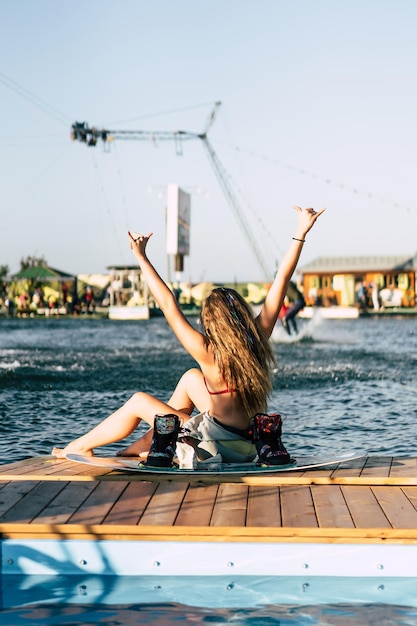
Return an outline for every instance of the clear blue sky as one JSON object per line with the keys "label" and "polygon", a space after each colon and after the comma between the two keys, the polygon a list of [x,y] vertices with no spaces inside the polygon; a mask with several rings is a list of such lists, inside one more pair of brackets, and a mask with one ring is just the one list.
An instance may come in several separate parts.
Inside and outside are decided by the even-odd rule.
{"label": "clear blue sky", "polygon": [[414,254],[417,250],[416,152],[417,72],[417,2],[410,0],[6,0],[0,1],[0,109],[1,220],[0,263],[17,272],[21,258],[28,255],[44,256],[51,266],[77,273],[105,272],[108,265],[134,262],[125,237],[128,228],[156,234],[149,245],[150,256],[165,277],[165,188],[175,182],[192,194],[191,256],[186,260],[184,280],[255,280],[264,278],[253,252],[221,190],[200,141],[184,143],[179,157],[172,143],[118,141],[107,151],[70,141],[70,127],[74,121],[85,121],[93,126],[127,130],[173,130],[202,131],[216,100],[223,102],[208,136],[238,195],[241,213],[273,273],[293,233],[296,216],[292,204],[328,208],[305,245],[301,265],[319,256]]}

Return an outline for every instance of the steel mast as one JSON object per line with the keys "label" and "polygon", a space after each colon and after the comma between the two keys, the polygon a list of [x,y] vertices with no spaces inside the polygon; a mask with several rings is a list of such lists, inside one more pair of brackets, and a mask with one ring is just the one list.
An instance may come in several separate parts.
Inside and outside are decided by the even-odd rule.
{"label": "steel mast", "polygon": [[187,131],[155,131],[98,129],[94,127],[89,127],[86,122],[75,122],[71,128],[71,140],[84,142],[87,146],[94,147],[101,139],[105,144],[117,139],[128,140],[145,140],[174,141],[176,154],[182,156],[182,141],[198,139],[202,142],[217,179],[226,199],[234,214],[256,258],[266,280],[271,280],[271,272],[246,220],[230,181],[230,177],[222,164],[208,139],[207,134],[214,122],[221,102],[216,102],[202,133],[195,133]]}

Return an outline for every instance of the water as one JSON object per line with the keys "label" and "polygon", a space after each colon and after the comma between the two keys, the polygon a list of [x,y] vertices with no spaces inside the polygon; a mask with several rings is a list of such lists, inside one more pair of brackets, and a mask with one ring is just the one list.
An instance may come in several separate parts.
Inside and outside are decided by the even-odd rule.
{"label": "water", "polygon": [[[183,372],[196,364],[184,351],[161,317],[141,322],[117,322],[104,319],[0,319],[0,463],[51,453],[52,445],[62,445],[91,427],[122,404],[137,390],[146,391],[166,400]],[[414,432],[417,415],[417,318],[378,317],[353,320],[300,320],[301,332],[297,340],[289,338],[280,327],[273,335],[277,365],[270,408],[284,413],[284,442],[293,454],[325,454],[347,450],[401,456],[416,455]],[[109,453],[123,446],[124,442],[107,447]]]}
{"label": "water", "polygon": [[0,617],[3,626],[84,626],[92,624],[120,625],[171,626],[181,623],[186,626],[222,626],[229,623],[235,626],[362,626],[366,624],[415,626],[417,622],[417,609],[397,603],[406,595],[414,597],[417,589],[417,579],[383,579],[363,579],[278,577],[196,577],[190,582],[189,577],[151,577],[139,579],[135,577],[78,578],[74,576],[68,579],[62,577],[55,580],[53,585],[42,577],[33,577],[30,582],[10,579],[3,583],[4,594],[21,608],[4,606]]}
{"label": "water", "polygon": [[[143,322],[119,322],[91,319],[0,319],[0,463],[49,453],[53,445],[62,445],[92,426],[123,403],[137,390],[143,390],[167,400],[182,372],[195,364],[183,350],[161,318]],[[270,408],[285,413],[284,441],[292,454],[322,454],[351,450],[385,455],[416,456],[415,425],[417,418],[417,318],[392,316],[351,320],[324,320],[300,321],[300,336],[290,339],[280,327],[275,332],[273,345],[277,362]],[[285,594],[283,582],[259,580],[245,581],[175,580],[183,585],[180,591],[166,590],[169,581],[111,579],[106,577],[93,581],[38,580],[31,576],[16,585],[16,577],[10,583],[5,576],[2,583],[5,598],[8,584],[16,590],[15,605],[2,606],[1,624],[27,624],[43,626],[57,624],[149,624],[165,626],[177,623],[246,626],[305,626],[327,624],[398,624],[417,625],[417,580],[368,581],[369,596],[365,580],[289,580],[297,589]],[[146,583],[151,586],[141,601],[137,589]],[[106,448],[109,454],[123,446],[124,442]],[[104,594],[103,587],[114,584],[110,593]],[[254,590],[261,590],[255,601]],[[209,592],[218,583],[220,587]]]}
{"label": "water", "polygon": [[232,579],[221,577],[184,577],[142,578],[130,577],[72,578],[56,577],[49,579],[34,576],[20,580],[15,577],[5,577],[2,586],[4,597],[15,601],[3,604],[0,611],[0,621],[3,626],[86,626],[100,624],[111,626],[172,626],[176,624],[187,626],[221,626],[228,624],[235,626],[363,626],[368,624],[378,626],[417,626],[416,594],[417,579],[365,579],[277,577],[239,577]]}

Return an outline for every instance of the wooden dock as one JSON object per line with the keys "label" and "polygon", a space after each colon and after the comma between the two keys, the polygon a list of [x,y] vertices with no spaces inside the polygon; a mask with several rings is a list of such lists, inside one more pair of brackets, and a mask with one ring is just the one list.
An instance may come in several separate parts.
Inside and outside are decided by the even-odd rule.
{"label": "wooden dock", "polygon": [[[227,484],[209,476],[192,481],[190,475],[166,479],[124,471],[113,471],[49,457],[40,457],[0,466],[0,535],[3,551],[2,573],[43,571],[38,559],[24,570],[21,561],[22,554],[35,547],[39,554],[51,554],[61,542],[78,547],[73,557],[73,570],[79,572],[80,563],[94,572],[103,566],[103,545],[109,549],[106,558],[113,572],[147,574],[155,572],[173,574],[180,568],[182,574],[222,573],[237,564],[236,573],[268,573],[295,575],[308,568],[310,575],[358,575],[362,575],[417,576],[417,458],[367,457],[330,468],[237,478]],[[100,558],[79,556],[88,542],[93,545],[100,543]],[[416,553],[406,568],[401,553],[404,548]],[[218,562],[214,569],[208,562]],[[57,555],[54,567],[59,570]]]}

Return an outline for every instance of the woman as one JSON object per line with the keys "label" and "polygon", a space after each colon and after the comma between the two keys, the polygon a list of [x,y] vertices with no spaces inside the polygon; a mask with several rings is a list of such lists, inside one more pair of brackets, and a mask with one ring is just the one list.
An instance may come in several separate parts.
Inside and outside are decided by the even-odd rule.
{"label": "woman", "polygon": [[[215,289],[203,304],[201,316],[204,333],[193,327],[180,310],[174,295],[159,275],[147,257],[146,248],[152,232],[146,236],[128,232],[130,245],[152,294],[181,344],[199,365],[183,375],[167,404],[143,392],[135,393],[123,406],[86,434],[71,442],[63,449],[54,448],[52,453],[59,458],[65,458],[68,453],[93,454],[93,449],[123,439],[132,433],[142,419],[155,428],[118,454],[126,456],[140,455],[150,450],[147,463],[157,465],[171,464],[180,424],[185,425],[184,439],[196,448],[198,459],[207,458],[219,452],[225,461],[254,459],[257,452],[261,461],[276,464],[288,463],[291,459],[280,441],[281,421],[280,416],[266,416],[268,394],[271,390],[270,370],[273,363],[273,353],[268,343],[286,293],[289,281],[296,267],[307,234],[324,210],[304,209],[295,205],[298,216],[297,228],[258,316],[254,318],[250,307],[235,290],[221,288]],[[195,408],[202,413],[190,419]]]}

